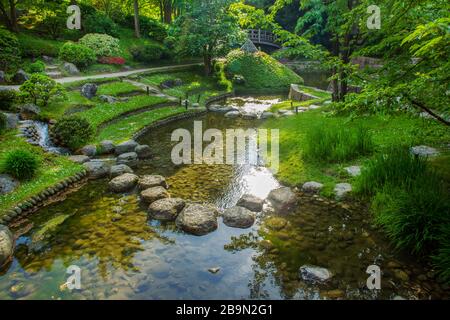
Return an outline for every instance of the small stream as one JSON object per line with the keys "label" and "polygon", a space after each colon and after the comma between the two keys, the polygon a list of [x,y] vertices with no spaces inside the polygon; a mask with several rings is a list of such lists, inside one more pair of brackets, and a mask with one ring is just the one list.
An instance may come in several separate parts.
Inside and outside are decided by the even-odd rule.
{"label": "small stream", "polygon": [[[220,217],[218,230],[201,237],[190,235],[178,230],[172,222],[162,222],[148,218],[145,207],[140,203],[137,193],[114,194],[108,190],[106,179],[91,182],[65,197],[62,201],[44,208],[17,227],[15,231],[23,234],[17,241],[15,258],[9,269],[0,274],[0,299],[328,299],[409,299],[448,298],[448,294],[432,281],[433,274],[414,259],[394,250],[373,225],[371,216],[363,205],[352,203],[339,203],[318,197],[302,196],[298,210],[284,217],[261,213],[252,227],[248,229],[230,228],[223,224]],[[160,174],[167,177],[171,196],[202,202],[211,202],[221,209],[234,206],[244,192],[264,197],[280,184],[267,168],[257,165],[173,165],[169,156],[174,143],[170,138],[172,131],[181,127],[193,131],[193,120],[202,121],[203,129],[258,128],[263,120],[228,119],[219,114],[208,113],[195,119],[181,120],[153,130],[138,140],[152,147],[155,157],[139,166],[137,174]],[[270,96],[266,97],[241,97],[230,99],[227,104],[249,111],[261,112],[283,97]],[[328,268],[335,275],[327,284],[313,284],[299,279],[299,266],[311,264]],[[372,264],[380,265],[382,272],[381,290],[369,290],[366,286],[366,267]],[[63,285],[67,279],[66,269],[70,264],[81,267],[81,290],[70,291]],[[48,225],[57,218],[64,220],[62,224]],[[211,273],[207,269],[219,267],[219,272]]]}
{"label": "small stream", "polygon": [[35,145],[39,146],[48,152],[62,155],[66,155],[70,154],[70,150],[66,148],[56,146],[51,140],[49,130],[49,124],[41,121],[26,120],[21,122],[21,130],[24,135],[28,138],[28,142]]}

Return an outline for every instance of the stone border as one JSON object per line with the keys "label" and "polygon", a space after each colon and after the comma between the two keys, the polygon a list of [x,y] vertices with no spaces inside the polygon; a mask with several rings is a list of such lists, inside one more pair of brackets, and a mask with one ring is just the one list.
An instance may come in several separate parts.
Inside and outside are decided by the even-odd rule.
{"label": "stone border", "polygon": [[233,90],[234,91],[225,93],[210,97],[211,98],[206,99],[205,104],[206,109],[208,106],[214,102],[225,99],[230,97],[234,97],[235,95],[235,91]]}
{"label": "stone border", "polygon": [[59,182],[54,185],[49,187],[42,191],[38,194],[31,197],[23,201],[16,205],[11,209],[4,210],[5,214],[0,217],[0,224],[4,224],[6,225],[11,222],[18,218],[26,215],[41,207],[45,206],[45,202],[50,199],[68,190],[76,184],[84,180],[88,174],[85,169],[80,172]]}

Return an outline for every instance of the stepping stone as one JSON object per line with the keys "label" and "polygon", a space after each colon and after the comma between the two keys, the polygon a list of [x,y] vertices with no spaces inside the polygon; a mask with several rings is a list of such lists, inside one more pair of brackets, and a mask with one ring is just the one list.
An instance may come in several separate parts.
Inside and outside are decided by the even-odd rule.
{"label": "stepping stone", "polygon": [[302,191],[308,193],[318,193],[323,188],[323,184],[314,181],[310,181],[305,183],[302,185]]}
{"label": "stepping stone", "polygon": [[89,178],[92,179],[97,179],[105,177],[108,175],[110,169],[108,165],[106,163],[99,161],[90,161],[83,164],[83,165],[87,170],[89,174]]}
{"label": "stepping stone", "polygon": [[411,154],[424,157],[430,157],[437,156],[439,153],[440,152],[436,149],[428,146],[422,145],[418,146],[415,146],[410,148],[410,150]]}
{"label": "stepping stone", "polygon": [[348,193],[352,191],[352,186],[348,183],[339,183],[335,185],[334,192],[336,196],[336,199],[339,200],[343,199]]}
{"label": "stepping stone", "polygon": [[73,161],[73,162],[81,164],[88,162],[91,159],[88,156],[84,155],[72,155],[74,156],[69,156],[69,160]]}
{"label": "stepping stone", "polygon": [[121,165],[115,165],[111,166],[110,171],[110,176],[113,178],[121,175],[125,173],[133,173],[133,170],[128,166],[124,164],[119,164]]}
{"label": "stepping stone", "polygon": [[115,151],[116,155],[119,155],[124,153],[133,152],[138,145],[139,144],[135,141],[133,140],[129,140],[127,141],[126,141],[117,145],[116,144]]}
{"label": "stepping stone", "polygon": [[154,187],[159,186],[163,187],[167,189],[168,187],[167,183],[164,177],[160,175],[144,175],[139,179],[138,183],[139,189],[143,190]]}
{"label": "stepping stone", "polygon": [[54,79],[60,78],[62,77],[62,73],[58,71],[53,71],[49,72],[46,72],[46,75]]}
{"label": "stepping stone", "polygon": [[223,220],[224,224],[230,227],[241,228],[248,228],[252,226],[255,220],[255,214],[249,210],[243,207],[238,206],[234,206],[225,210],[222,215]]}
{"label": "stepping stone", "polygon": [[361,170],[360,166],[352,166],[348,167],[345,167],[344,170],[351,176],[356,177],[354,176],[359,176],[361,174]]}
{"label": "stepping stone", "polygon": [[258,212],[262,211],[263,207],[264,200],[250,194],[244,194],[237,203],[237,206],[243,207],[249,210],[254,212]]}
{"label": "stepping stone", "polygon": [[121,154],[117,157],[116,164],[121,165],[119,164],[124,164],[132,168],[137,167],[138,163],[138,157],[136,153],[134,152],[127,152],[129,153],[125,153]]}
{"label": "stepping stone", "polygon": [[131,173],[125,173],[112,179],[109,183],[109,188],[114,192],[124,192],[129,190],[135,187],[139,178],[135,175]]}
{"label": "stepping stone", "polygon": [[193,234],[199,236],[204,235],[213,231],[217,229],[218,226],[217,219],[218,212],[216,208],[209,205],[203,205],[193,203],[195,204],[187,204],[178,216],[176,222],[177,227],[188,233]]}
{"label": "stepping stone", "polygon": [[295,209],[297,204],[298,199],[295,193],[288,187],[281,187],[271,191],[268,196],[268,200],[272,206],[276,213],[282,214],[286,214]]}
{"label": "stepping stone", "polygon": [[149,207],[149,215],[154,219],[165,221],[172,221],[176,219],[178,215],[185,206],[185,201],[180,198],[164,198],[154,201]]}
{"label": "stepping stone", "polygon": [[143,201],[150,204],[160,199],[167,198],[171,197],[170,196],[166,189],[160,186],[155,187],[149,188],[141,192],[141,197]]}

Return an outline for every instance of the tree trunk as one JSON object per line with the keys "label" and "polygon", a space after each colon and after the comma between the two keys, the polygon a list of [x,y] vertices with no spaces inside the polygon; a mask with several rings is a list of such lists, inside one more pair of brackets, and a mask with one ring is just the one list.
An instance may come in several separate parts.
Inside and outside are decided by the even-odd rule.
{"label": "tree trunk", "polygon": [[209,76],[211,75],[212,67],[212,58],[210,54],[208,53],[204,53],[204,68],[205,76]]}
{"label": "tree trunk", "polygon": [[11,31],[18,32],[17,18],[16,5],[16,0],[9,0],[10,6],[10,23]]}
{"label": "tree trunk", "polygon": [[138,38],[140,38],[140,31],[139,14],[139,5],[138,0],[134,0],[134,18],[135,32],[135,36]]}
{"label": "tree trunk", "polygon": [[168,24],[170,24],[172,21],[172,0],[165,0],[164,3],[164,22]]}

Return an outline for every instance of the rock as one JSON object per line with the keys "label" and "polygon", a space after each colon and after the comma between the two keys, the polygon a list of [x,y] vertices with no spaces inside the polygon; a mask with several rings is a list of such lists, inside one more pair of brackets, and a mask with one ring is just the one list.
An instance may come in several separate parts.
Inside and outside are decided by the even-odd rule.
{"label": "rock", "polygon": [[409,281],[409,277],[407,273],[404,271],[400,269],[396,269],[395,271],[394,269],[394,276],[403,283]]}
{"label": "rock", "polygon": [[63,68],[68,74],[72,75],[75,75],[80,73],[79,69],[73,63],[66,62],[63,64]]}
{"label": "rock", "polygon": [[322,188],[323,188],[323,184],[314,181],[310,181],[305,183],[302,185],[302,190],[303,192],[312,193],[319,193]]}
{"label": "rock", "polygon": [[89,174],[89,178],[92,179],[97,179],[102,178],[107,176],[109,172],[109,167],[106,163],[99,161],[90,161],[83,164],[83,165],[87,170]]}
{"label": "rock", "polygon": [[20,107],[20,115],[22,119],[27,120],[31,119],[40,114],[41,110],[40,109],[37,105],[29,103],[21,106]]}
{"label": "rock", "polygon": [[239,111],[230,111],[224,114],[226,115],[223,115],[227,118],[237,118],[241,116],[239,115],[241,115]]}
{"label": "rock", "polygon": [[226,209],[223,213],[222,216],[224,224],[230,227],[243,228],[248,228],[252,226],[255,220],[255,214],[249,210],[243,207],[237,206]]}
{"label": "rock", "polygon": [[335,185],[334,192],[337,200],[343,199],[348,193],[352,191],[352,186],[348,183],[339,183]]}
{"label": "rock", "polygon": [[135,187],[139,178],[135,174],[129,173],[125,173],[112,179],[108,184],[110,189],[114,192],[124,192],[129,190]]}
{"label": "rock", "polygon": [[167,189],[168,187],[167,183],[164,177],[160,175],[145,175],[140,178],[138,183],[139,189],[143,190],[146,189],[158,186],[161,186]]}
{"label": "rock", "polygon": [[89,99],[91,99],[96,95],[97,89],[97,85],[92,83],[85,83],[81,88],[81,94],[85,97]]}
{"label": "rock", "polygon": [[153,218],[159,220],[168,221],[172,221],[176,219],[178,215],[185,206],[185,200],[178,198],[165,198],[154,201],[149,207],[149,215]]}
{"label": "rock", "polygon": [[95,145],[85,145],[80,151],[81,154],[90,157],[94,157],[97,153],[97,149]]}
{"label": "rock", "polygon": [[359,176],[361,174],[361,170],[360,166],[352,166],[348,167],[345,167],[344,170],[351,176],[356,177],[354,176]]}
{"label": "rock", "polygon": [[245,112],[243,113],[242,114],[242,118],[246,120],[253,120],[257,119],[257,115],[258,114],[249,112]]}
{"label": "rock", "polygon": [[266,119],[275,117],[274,116],[274,114],[272,112],[264,111],[261,115],[261,119]]}
{"label": "rock", "polygon": [[0,174],[0,195],[3,195],[12,192],[19,184],[19,182],[11,176],[7,174]]}
{"label": "rock", "polygon": [[435,156],[439,154],[439,151],[436,149],[428,146],[422,145],[418,146],[415,146],[410,148],[410,150],[411,154],[423,157],[431,157]]}
{"label": "rock", "polygon": [[324,295],[329,298],[334,299],[343,298],[345,296],[345,292],[343,290],[337,289],[333,289],[335,290],[330,290],[325,293]]}
{"label": "rock", "polygon": [[114,153],[115,149],[115,145],[114,145],[113,141],[109,140],[104,140],[100,142],[100,153],[103,154],[110,154]]}
{"label": "rock", "polygon": [[69,160],[70,160],[76,163],[82,164],[87,162],[91,160],[90,159],[88,156],[84,155],[72,155],[74,156],[69,156]]}
{"label": "rock", "polygon": [[14,251],[14,241],[15,243],[14,237],[10,230],[9,230],[7,226],[1,225],[0,226],[0,269],[8,263],[12,258]]}
{"label": "rock", "polygon": [[155,186],[157,187],[152,187],[145,190],[141,192],[141,197],[143,201],[150,204],[160,199],[166,198],[170,197],[170,196],[166,189],[160,186]]}
{"label": "rock", "polygon": [[304,265],[300,267],[299,272],[300,278],[304,280],[304,281],[313,282],[324,282],[332,278],[332,274],[328,269],[321,267],[310,265]]}
{"label": "rock", "polygon": [[135,167],[137,167],[138,163],[138,157],[136,153],[134,152],[127,152],[129,153],[124,153],[119,155],[117,158],[117,164],[124,164],[132,168]]}
{"label": "rock", "polygon": [[119,155],[124,153],[133,152],[138,145],[139,144],[135,141],[133,140],[129,140],[127,141],[126,141],[117,145],[116,144],[115,151],[116,155]]}
{"label": "rock", "polygon": [[53,57],[47,56],[48,55],[44,55],[41,57],[44,62],[48,64],[49,64],[53,62]]}
{"label": "rock", "polygon": [[298,200],[296,194],[288,187],[281,187],[271,191],[268,196],[268,200],[271,204],[275,211],[276,212],[281,214],[285,214],[295,209]]}
{"label": "rock", "polygon": [[121,165],[115,165],[111,166],[110,171],[110,176],[113,178],[121,175],[125,173],[133,173],[133,170],[128,166],[124,164],[119,164]]}
{"label": "rock", "polygon": [[137,153],[139,159],[147,159],[151,157],[151,150],[149,146],[147,145],[140,145],[136,146],[136,147],[134,151]]}
{"label": "rock", "polygon": [[114,103],[118,101],[117,100],[115,97],[107,95],[100,95],[99,98],[102,102],[110,103]]}
{"label": "rock", "polygon": [[6,83],[6,81],[5,72],[0,70],[0,84],[2,84]]}
{"label": "rock", "polygon": [[239,206],[246,208],[251,211],[258,212],[262,211],[263,207],[264,200],[250,194],[244,194],[239,200],[236,205]]}
{"label": "rock", "polygon": [[313,110],[321,108],[321,106],[312,104],[309,106],[310,111],[311,110]]}
{"label": "rock", "polygon": [[284,117],[285,116],[291,116],[295,114],[292,111],[288,110],[279,110],[279,112],[280,116]]}
{"label": "rock", "polygon": [[169,79],[165,80],[159,84],[159,87],[162,89],[169,89],[174,87],[183,85],[183,81],[182,80],[177,78],[178,79]]}
{"label": "rock", "polygon": [[200,106],[200,104],[198,103],[192,103],[192,107],[195,108],[199,108]]}
{"label": "rock", "polygon": [[274,216],[275,217],[271,217],[265,220],[264,224],[270,229],[276,231],[277,231],[281,230],[287,226],[288,222],[283,218]]}
{"label": "rock", "polygon": [[13,77],[13,82],[17,84],[22,84],[26,81],[29,80],[29,76],[24,70],[20,69],[19,69]]}
{"label": "rock", "polygon": [[216,104],[215,104],[208,106],[208,110],[212,112],[225,113],[227,113],[231,111],[235,111],[237,110],[232,107],[228,106],[224,106]]}
{"label": "rock", "polygon": [[4,113],[6,117],[6,128],[9,129],[14,129],[18,125],[19,119],[19,115],[15,113]]}
{"label": "rock", "polygon": [[219,272],[220,271],[220,267],[210,267],[212,268],[208,268],[208,271],[211,273],[215,274]]}
{"label": "rock", "polygon": [[290,88],[289,97],[290,100],[301,101],[305,101],[314,99],[318,99],[319,98],[315,96],[305,92],[300,89],[299,85],[295,84],[291,84]]}
{"label": "rock", "polygon": [[218,224],[217,221],[217,217],[218,213],[217,209],[211,206],[192,203],[193,204],[187,204],[177,217],[176,222],[177,227],[188,233],[200,236],[211,232],[217,229]]}

